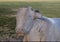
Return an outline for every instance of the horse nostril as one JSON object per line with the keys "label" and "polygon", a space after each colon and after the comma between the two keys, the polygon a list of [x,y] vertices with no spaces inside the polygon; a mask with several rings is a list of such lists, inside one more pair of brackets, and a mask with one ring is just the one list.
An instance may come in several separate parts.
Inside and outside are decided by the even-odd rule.
{"label": "horse nostril", "polygon": [[23,32],[23,29],[22,30]]}

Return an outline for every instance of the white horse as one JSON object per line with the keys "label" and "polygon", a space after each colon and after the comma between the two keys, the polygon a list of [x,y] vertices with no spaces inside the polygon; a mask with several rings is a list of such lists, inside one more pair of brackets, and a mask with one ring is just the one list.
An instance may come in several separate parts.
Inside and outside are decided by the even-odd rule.
{"label": "white horse", "polygon": [[16,32],[17,36],[24,36],[24,40],[22,41],[29,41],[27,42],[32,41],[40,41],[38,42],[43,41],[60,41],[60,31],[59,33],[60,24],[59,26],[60,22],[59,23],[60,19],[53,18],[49,18],[42,16],[38,10],[35,10],[30,7],[26,8],[21,8],[19,9],[16,17],[17,21],[16,26]]}

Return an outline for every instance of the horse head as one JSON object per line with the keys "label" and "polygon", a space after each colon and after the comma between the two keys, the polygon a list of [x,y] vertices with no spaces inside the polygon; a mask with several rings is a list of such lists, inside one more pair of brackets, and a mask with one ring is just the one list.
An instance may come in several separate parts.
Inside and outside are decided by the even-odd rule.
{"label": "horse head", "polygon": [[20,8],[17,13],[16,20],[17,21],[16,24],[16,33],[22,35],[27,34],[25,33],[29,32],[29,29],[30,31],[33,25],[35,17],[36,18],[41,18],[41,15],[39,11],[34,9],[31,7],[22,7],[24,8]]}

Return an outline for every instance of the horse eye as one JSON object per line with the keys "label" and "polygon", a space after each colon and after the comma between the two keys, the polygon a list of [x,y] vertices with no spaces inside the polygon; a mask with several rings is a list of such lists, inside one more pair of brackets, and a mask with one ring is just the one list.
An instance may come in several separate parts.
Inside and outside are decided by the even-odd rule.
{"label": "horse eye", "polygon": [[31,10],[33,11],[32,7]]}

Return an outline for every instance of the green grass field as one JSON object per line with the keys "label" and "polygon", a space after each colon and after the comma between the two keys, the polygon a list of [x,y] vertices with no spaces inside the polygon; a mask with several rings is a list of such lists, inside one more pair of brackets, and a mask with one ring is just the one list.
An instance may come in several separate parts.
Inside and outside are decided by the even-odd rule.
{"label": "green grass field", "polygon": [[41,11],[41,12],[44,16],[53,17],[60,17],[60,2],[0,2],[0,15],[1,15],[5,14],[3,15],[8,14],[15,14],[16,11],[12,11],[12,9],[17,9],[21,7],[30,6],[31,6],[35,9],[37,9]]}
{"label": "green grass field", "polygon": [[[35,9],[38,9],[41,13],[41,14],[45,16],[49,17],[53,18],[51,17],[56,18],[60,18],[60,2],[0,2],[0,40],[4,38],[5,39],[11,37],[9,38],[14,38],[15,36],[15,30],[16,22],[16,18],[14,17],[9,17],[11,15],[15,15],[17,11],[12,11],[18,9],[22,7],[31,6]],[[8,17],[6,16],[7,14],[8,16]]]}
{"label": "green grass field", "polygon": [[53,2],[57,1],[58,3],[60,0],[0,0],[0,2],[13,2],[11,1],[15,2],[13,1],[19,1],[30,2],[38,2],[41,1],[39,2],[44,1]]}

